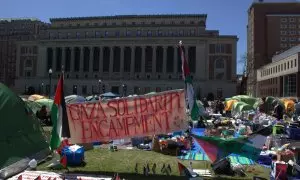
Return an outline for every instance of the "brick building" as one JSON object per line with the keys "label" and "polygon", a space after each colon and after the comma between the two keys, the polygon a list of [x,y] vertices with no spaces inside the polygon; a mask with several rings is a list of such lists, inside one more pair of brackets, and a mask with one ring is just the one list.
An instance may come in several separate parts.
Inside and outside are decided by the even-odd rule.
{"label": "brick building", "polygon": [[250,7],[248,11],[247,39],[247,91],[249,95],[257,96],[256,92],[258,89],[256,76],[256,70],[261,67],[271,62],[274,55],[283,51],[300,43],[300,3],[296,1],[286,2],[273,2],[255,1]]}
{"label": "brick building", "polygon": [[36,19],[10,19],[12,18],[4,19],[0,19],[0,81],[10,87],[13,87],[14,85],[16,70],[16,56],[17,52],[16,47],[16,41],[27,41],[36,39],[41,28],[46,28],[45,23],[42,22]]}

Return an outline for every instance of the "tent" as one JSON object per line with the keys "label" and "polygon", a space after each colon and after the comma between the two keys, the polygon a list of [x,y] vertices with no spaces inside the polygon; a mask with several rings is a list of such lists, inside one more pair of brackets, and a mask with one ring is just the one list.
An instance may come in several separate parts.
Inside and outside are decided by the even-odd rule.
{"label": "tent", "polygon": [[234,103],[238,102],[238,100],[232,99],[228,99],[230,100],[226,100],[225,103],[225,111],[231,111],[233,107]]}
{"label": "tent", "polygon": [[39,123],[28,106],[25,103],[22,99],[15,94],[7,87],[0,82],[0,114],[1,118],[0,135],[0,179],[5,179],[26,169],[30,160],[35,158],[38,162],[47,157],[50,151],[49,145],[46,141],[44,136],[43,136],[41,127]]}
{"label": "tent", "polygon": [[42,105],[34,101],[24,101],[28,108],[30,108],[31,111],[35,114],[36,114],[36,112],[40,110],[42,107]]}
{"label": "tent", "polygon": [[99,101],[101,98],[100,97],[96,95],[94,95],[86,97],[86,101],[92,102]]}
{"label": "tent", "polygon": [[244,102],[238,102],[234,103],[232,111],[237,112],[235,113],[240,113],[240,112],[253,110],[253,106],[251,106],[248,104]]}
{"label": "tent", "polygon": [[44,99],[47,98],[41,95],[35,94],[30,96],[29,95],[28,100],[33,101],[35,101],[40,99]]}
{"label": "tent", "polygon": [[258,98],[254,98],[249,96],[243,95],[237,95],[239,96],[234,96],[230,99],[234,99],[244,102],[249,105],[253,107],[255,103],[259,100]]}
{"label": "tent", "polygon": [[70,96],[66,96],[65,99],[66,103],[68,104],[73,103],[77,103],[86,102],[86,99],[84,97],[77,95],[68,95]]}
{"label": "tent", "polygon": [[54,101],[51,99],[40,99],[34,102],[36,102],[37,103],[41,105],[41,106],[45,105],[48,110],[51,111],[52,106]]}
{"label": "tent", "polygon": [[108,93],[101,94],[100,97],[108,98],[112,98],[121,97],[119,96],[121,95],[110,92],[106,92]]}

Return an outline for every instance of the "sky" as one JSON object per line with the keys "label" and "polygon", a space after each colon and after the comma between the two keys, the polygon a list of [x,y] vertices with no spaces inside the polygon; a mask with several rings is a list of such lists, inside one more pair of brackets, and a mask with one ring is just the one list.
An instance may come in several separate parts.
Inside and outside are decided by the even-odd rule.
{"label": "sky", "polygon": [[[0,13],[0,18],[9,18],[34,17],[44,21],[49,22],[49,18],[64,17],[102,16],[136,14],[185,14],[207,14],[207,29],[212,30],[219,30],[221,35],[237,35],[239,39],[237,47],[237,62],[240,62],[241,56],[246,52],[247,38],[246,34],[247,18],[247,11],[253,0],[84,0],[86,1],[80,0],[1,0]],[[243,69],[243,64],[239,63],[237,65],[237,72],[241,73]]]}

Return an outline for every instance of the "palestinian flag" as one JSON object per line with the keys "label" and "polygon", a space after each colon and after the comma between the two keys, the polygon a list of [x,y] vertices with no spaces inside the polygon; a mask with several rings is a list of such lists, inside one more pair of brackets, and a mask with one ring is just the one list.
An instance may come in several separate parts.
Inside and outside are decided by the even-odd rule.
{"label": "palestinian flag", "polygon": [[182,42],[180,40],[179,45],[181,58],[182,64],[182,68],[183,78],[185,81],[185,92],[187,100],[188,107],[191,115],[191,119],[194,120],[199,120],[199,108],[196,102],[196,99],[193,86],[192,79],[190,73],[190,71],[187,60],[186,60],[182,46]]}
{"label": "palestinian flag", "polygon": [[198,174],[194,172],[179,162],[178,163],[178,167],[180,175],[183,176],[191,178],[199,176],[198,175]]}
{"label": "palestinian flag", "polygon": [[51,118],[53,125],[50,144],[51,150],[56,150],[59,146],[60,148],[61,143],[63,140],[63,138],[70,138],[70,133],[68,119],[67,115],[66,106],[64,95],[64,79],[63,72],[58,82],[54,99],[54,102],[51,111]]}
{"label": "palestinian flag", "polygon": [[61,164],[63,168],[67,168],[67,159],[66,155],[63,155],[60,161],[60,165]]}

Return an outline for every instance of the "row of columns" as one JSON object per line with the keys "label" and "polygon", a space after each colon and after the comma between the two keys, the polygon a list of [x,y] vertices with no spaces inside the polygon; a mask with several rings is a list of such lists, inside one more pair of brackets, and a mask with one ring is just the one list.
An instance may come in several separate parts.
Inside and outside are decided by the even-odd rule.
{"label": "row of columns", "polygon": [[[176,73],[178,68],[178,55],[178,51],[177,47],[169,46],[129,46],[131,50],[130,69],[130,75],[134,77],[135,69],[135,49],[138,47],[142,48],[141,63],[141,74],[143,75],[147,72],[145,71],[146,63],[146,47],[152,47],[152,73],[156,73],[156,65],[157,61],[156,56],[156,51],[158,47],[162,47],[163,51],[163,62],[162,73],[165,74],[167,73],[167,51],[168,47],[172,47],[174,51],[173,68],[173,73]],[[89,48],[90,53],[89,54],[89,72],[93,72],[94,58],[94,50],[95,46],[83,46],[81,47],[58,47],[61,48],[62,53],[61,63],[65,66],[67,61],[66,56],[66,48],[70,48],[71,53],[70,58],[70,72],[75,71],[75,48],[80,48],[79,70],[80,74],[84,72],[84,50],[86,47]],[[114,48],[119,46],[108,47],[110,51],[109,56],[109,72],[106,73],[113,74],[114,58]],[[124,72],[124,63],[125,59],[124,54],[126,46],[122,46],[124,47],[120,47],[120,72],[117,72],[122,76]],[[107,72],[103,72],[103,62],[104,58],[103,54],[104,50],[104,47],[98,47],[100,52],[99,53],[99,66],[98,68],[101,75]],[[57,59],[57,47],[56,47],[52,47],[53,52],[52,59],[52,67],[59,71],[59,69],[56,69],[58,61]],[[188,57],[188,49],[185,52],[186,57]]]}

